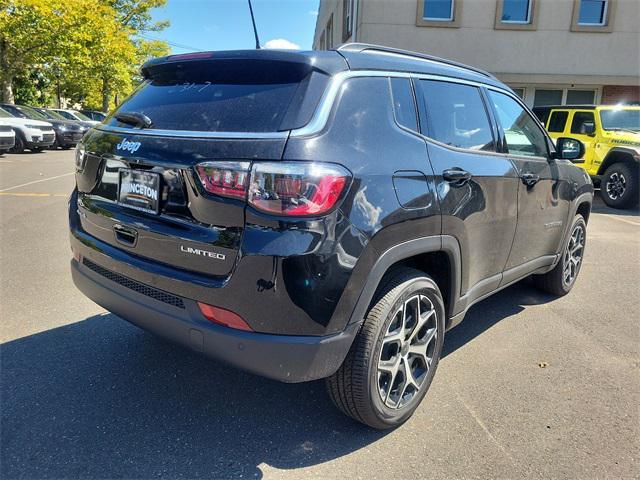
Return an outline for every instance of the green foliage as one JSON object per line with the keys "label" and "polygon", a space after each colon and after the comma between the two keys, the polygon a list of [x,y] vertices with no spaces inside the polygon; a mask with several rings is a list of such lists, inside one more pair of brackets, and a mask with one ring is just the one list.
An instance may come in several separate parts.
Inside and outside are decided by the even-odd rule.
{"label": "green foliage", "polygon": [[108,109],[114,107],[114,99],[126,96],[139,81],[138,72],[141,63],[152,56],[169,52],[165,42],[139,40],[137,36],[141,32],[158,30],[167,27],[166,22],[152,22],[150,10],[164,5],[167,0],[0,0],[0,95],[6,101],[12,101],[14,96],[22,101],[39,104],[48,103],[52,97],[63,97],[91,108]]}

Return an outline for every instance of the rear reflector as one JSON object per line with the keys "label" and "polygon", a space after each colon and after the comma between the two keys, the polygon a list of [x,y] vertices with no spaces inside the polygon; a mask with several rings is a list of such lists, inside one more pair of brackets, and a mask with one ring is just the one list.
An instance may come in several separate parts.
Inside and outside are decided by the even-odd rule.
{"label": "rear reflector", "polygon": [[245,331],[253,331],[253,329],[238,315],[233,312],[224,309],[199,302],[197,302],[200,310],[206,319],[213,323],[232,328]]}

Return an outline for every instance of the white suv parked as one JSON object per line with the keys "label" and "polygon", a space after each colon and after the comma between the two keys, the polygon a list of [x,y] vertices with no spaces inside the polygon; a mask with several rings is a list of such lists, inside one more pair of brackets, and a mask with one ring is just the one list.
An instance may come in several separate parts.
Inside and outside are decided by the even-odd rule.
{"label": "white suv parked", "polygon": [[11,126],[15,133],[15,145],[10,151],[14,153],[22,153],[26,148],[33,152],[37,152],[52,145],[55,141],[55,132],[52,126],[49,122],[14,117],[0,107],[0,125]]}
{"label": "white suv parked", "polygon": [[50,109],[56,112],[63,116],[65,119],[84,122],[89,123],[94,126],[100,123],[100,122],[94,120],[88,117],[80,112],[76,110],[70,109]]}

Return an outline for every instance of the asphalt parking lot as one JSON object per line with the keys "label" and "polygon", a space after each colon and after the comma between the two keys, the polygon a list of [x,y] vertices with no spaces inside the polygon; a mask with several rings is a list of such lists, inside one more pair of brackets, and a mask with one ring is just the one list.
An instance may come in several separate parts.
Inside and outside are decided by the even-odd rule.
{"label": "asphalt parking lot", "polygon": [[67,197],[73,186],[73,151],[0,156],[0,230],[1,478],[10,478],[362,478],[639,478],[640,466],[640,213],[607,209],[598,199],[589,222],[585,261],[576,286],[569,296],[555,300],[522,282],[473,307],[463,324],[446,334],[444,358],[426,400],[407,424],[391,432],[373,432],[343,417],[331,405],[321,382],[287,385],[239,372],[147,334],[110,314],[78,293],[70,280],[66,213]]}

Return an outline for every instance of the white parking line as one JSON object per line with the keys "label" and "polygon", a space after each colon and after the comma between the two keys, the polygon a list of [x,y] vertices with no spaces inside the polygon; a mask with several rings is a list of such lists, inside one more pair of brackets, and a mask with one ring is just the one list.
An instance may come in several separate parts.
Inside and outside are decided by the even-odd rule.
{"label": "white parking line", "polygon": [[639,226],[640,226],[640,223],[636,222],[633,221],[625,218],[621,218],[614,215],[609,215],[607,218],[616,220],[624,222],[632,225]]}
{"label": "white parking line", "polygon": [[43,179],[41,179],[10,187],[3,189],[0,190],[0,192],[4,192],[15,189],[30,185],[47,181],[72,175],[76,174],[74,173],[76,172],[70,172],[72,173],[68,173],[56,176]]}

